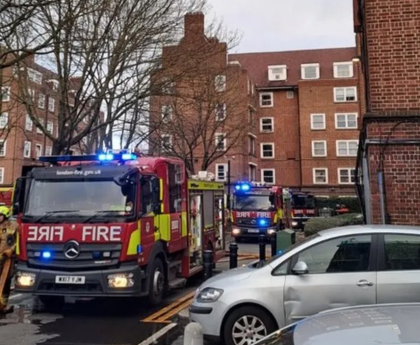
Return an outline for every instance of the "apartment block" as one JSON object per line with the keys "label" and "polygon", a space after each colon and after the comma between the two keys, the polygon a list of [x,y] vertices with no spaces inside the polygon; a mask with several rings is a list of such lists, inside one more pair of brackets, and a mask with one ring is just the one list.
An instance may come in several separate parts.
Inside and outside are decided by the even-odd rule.
{"label": "apartment block", "polygon": [[[243,77],[227,78],[225,81],[228,86],[234,83],[237,94],[235,99],[242,99],[242,122],[249,121],[250,129],[243,134],[242,144],[230,150],[211,165],[210,169],[219,180],[226,181],[227,158],[235,156],[231,161],[231,173],[233,180],[248,179],[274,184],[314,193],[320,196],[338,195],[343,196],[355,196],[355,169],[361,119],[361,98],[359,84],[360,71],[355,67],[356,47],[345,48],[262,53],[228,54],[226,49],[219,50],[218,57],[211,60],[232,70]],[[214,40],[209,40],[202,31],[194,33],[195,40],[182,39],[178,47],[169,47],[171,55],[184,55],[190,61],[191,44],[201,46],[207,41],[209,45],[216,44]],[[204,16],[200,14],[192,14],[186,17],[185,37],[192,37],[190,31],[204,28]],[[154,99],[152,113],[159,113],[160,97]],[[203,155],[200,147],[194,150],[199,158]],[[164,51],[163,63],[170,60]],[[200,23],[192,27],[191,20]],[[190,117],[197,116],[197,112],[191,112]],[[189,89],[189,85],[183,85],[183,89]]]}
{"label": "apartment block", "polygon": [[[45,128],[53,138],[58,136],[58,76],[51,71],[36,63],[33,56],[21,63],[22,67],[12,66],[1,71],[0,134],[0,185],[11,186],[18,177],[26,175],[33,167],[43,165],[36,159],[43,155],[51,155],[53,151],[53,142],[42,131],[28,114],[27,102],[41,125]],[[82,144],[71,148],[74,154],[85,152]],[[69,108],[73,107],[72,100],[72,93],[70,93]],[[73,95],[76,91],[77,84],[72,82],[74,88]]]}

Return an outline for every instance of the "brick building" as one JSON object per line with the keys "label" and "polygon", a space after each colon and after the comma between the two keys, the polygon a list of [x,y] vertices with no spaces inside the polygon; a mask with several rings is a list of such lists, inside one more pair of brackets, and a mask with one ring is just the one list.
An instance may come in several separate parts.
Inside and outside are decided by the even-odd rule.
{"label": "brick building", "polygon": [[420,40],[418,36],[420,29],[420,3],[415,0],[354,0],[354,20],[358,52],[361,62],[360,67],[365,78],[361,82],[360,87],[365,89],[366,110],[361,136],[358,160],[358,191],[363,203],[367,223],[419,224],[420,208],[420,72],[418,65],[420,58]]}
{"label": "brick building", "polygon": [[[248,179],[273,183],[322,195],[355,195],[354,176],[359,135],[361,110],[359,82],[359,71],[355,66],[353,60],[357,55],[356,48],[346,48],[228,55],[225,48],[218,50],[218,59],[211,59],[219,62],[219,67],[228,68],[243,76],[233,78],[236,85],[236,99],[242,99],[242,122],[251,120],[249,129],[243,135],[242,144],[227,151],[227,157],[236,156],[231,161],[232,180]],[[191,45],[199,45],[209,39],[204,36],[204,17],[201,13],[187,16],[185,24],[185,37],[178,46],[164,52],[164,62],[169,60],[167,56],[182,55],[190,60]],[[220,157],[210,168],[219,180],[226,181],[227,171],[226,157]],[[162,97],[156,97],[152,102],[152,114],[159,118],[159,110],[162,105]],[[194,33],[195,40],[188,39],[197,27],[201,29]],[[226,78],[226,88],[234,82]],[[197,156],[200,156],[200,148],[197,148]],[[192,112],[189,116],[193,117],[197,114]],[[188,89],[188,85],[184,85],[184,89]]]}
{"label": "brick building", "polygon": [[[36,160],[40,155],[51,155],[53,150],[51,141],[36,124],[28,114],[27,102],[30,101],[33,114],[47,131],[55,138],[58,134],[58,77],[51,71],[35,63],[34,57],[30,57],[22,63],[20,69],[15,66],[2,70],[1,76],[0,131],[0,185],[11,186],[17,178],[24,175],[34,167],[42,164]],[[83,151],[83,144],[72,148],[72,152],[76,154]],[[69,107],[75,106],[69,99]],[[68,97],[71,98],[72,92]]]}

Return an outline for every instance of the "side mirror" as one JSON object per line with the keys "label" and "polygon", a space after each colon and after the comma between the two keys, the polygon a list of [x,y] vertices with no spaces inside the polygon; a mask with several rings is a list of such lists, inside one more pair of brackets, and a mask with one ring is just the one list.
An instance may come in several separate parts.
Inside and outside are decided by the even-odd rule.
{"label": "side mirror", "polygon": [[271,193],[269,197],[269,202],[270,200],[271,205],[275,206],[275,194],[273,193]]}
{"label": "side mirror", "polygon": [[292,270],[292,273],[296,275],[301,275],[308,274],[309,272],[307,264],[303,261],[298,261],[295,265]]}
{"label": "side mirror", "polygon": [[160,203],[157,203],[153,204],[153,213],[156,214],[160,214],[161,212],[161,205]]}

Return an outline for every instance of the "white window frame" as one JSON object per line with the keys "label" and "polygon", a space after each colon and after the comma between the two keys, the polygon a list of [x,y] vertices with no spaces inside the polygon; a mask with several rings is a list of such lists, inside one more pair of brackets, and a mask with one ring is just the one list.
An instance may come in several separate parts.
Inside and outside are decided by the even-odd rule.
{"label": "white window frame", "polygon": [[[261,92],[259,95],[259,104],[261,108],[266,108],[273,107],[274,105],[274,101],[273,92]],[[262,103],[264,94],[265,95],[270,95],[271,101],[271,103],[269,105],[265,105]]]}
{"label": "white window frame", "polygon": [[[226,133],[215,133],[215,137],[214,139],[215,141],[216,151],[223,152],[221,151],[226,151],[227,147],[227,144]],[[223,142],[223,149],[219,148],[219,143],[220,143]],[[219,141],[218,138],[221,136],[223,136],[223,141]]]}
{"label": "white window frame", "polygon": [[[337,157],[357,157],[357,152],[353,155],[350,154],[350,143],[352,142],[356,142],[358,146],[359,144],[359,140],[337,140],[336,143],[336,151]],[[339,153],[339,144],[342,143],[346,143],[346,146],[347,154],[344,155]]]}
{"label": "white window frame", "polygon": [[[228,164],[224,163],[217,163],[219,164],[215,164],[215,180],[220,182],[224,182],[227,181],[228,168]],[[223,167],[223,171],[224,177],[223,179],[219,178],[219,167]]]}
{"label": "white window frame", "polygon": [[[351,62],[337,62],[333,64],[334,74],[334,78],[345,79],[354,77],[354,73],[353,62],[349,61]],[[341,66],[349,66],[349,75],[347,76],[339,76],[338,73],[338,67]]]}
{"label": "white window frame", "polygon": [[[265,142],[260,144],[260,155],[261,159],[274,159],[275,157],[275,144],[272,142]],[[263,151],[264,145],[271,145],[272,147],[272,156],[269,157],[265,156],[264,155],[264,149]]]}
{"label": "white window frame", "polygon": [[[354,129],[358,129],[358,113],[335,113],[335,128],[338,130]],[[349,127],[348,124],[348,115],[355,116],[355,123],[356,123],[355,127]],[[346,125],[345,127],[339,127],[338,124],[338,117],[340,116],[345,116],[346,120],[345,119]]]}
{"label": "white window frame", "polygon": [[45,94],[39,93],[38,96],[38,108],[43,109],[45,109],[45,102],[46,98]]}
{"label": "white window frame", "polygon": [[6,155],[7,144],[7,140],[5,140],[1,139],[0,142],[1,143],[3,144],[3,148],[2,152],[3,151],[2,153],[0,149],[0,157],[5,157]]}
{"label": "white window frame", "polygon": [[[25,130],[28,131],[32,131],[33,129],[33,122],[30,116],[28,115],[30,114],[26,114],[25,123]],[[30,124],[30,126],[27,125]]]}
{"label": "white window frame", "polygon": [[[31,141],[25,141],[24,144],[23,150],[23,154],[24,158],[31,158],[32,152],[32,145]],[[28,154],[26,154],[26,150],[28,144]]]}
{"label": "white window frame", "polygon": [[38,84],[42,84],[42,77],[43,77],[42,73],[39,72],[33,69],[29,68],[27,69],[28,75],[29,80],[30,80]]}
{"label": "white window frame", "polygon": [[[9,113],[7,112],[3,112],[2,114],[1,112],[0,119],[0,129],[3,129],[7,127],[8,126],[9,118]],[[2,120],[5,119],[5,121]]]}
{"label": "white window frame", "polygon": [[0,184],[4,184],[4,181],[5,169],[6,168],[2,167],[0,169]]}
{"label": "white window frame", "polygon": [[[35,153],[36,159],[37,159],[42,156],[42,144],[36,143],[35,146]],[[39,150],[39,156],[38,153],[38,148]]]}
{"label": "white window frame", "polygon": [[52,146],[46,146],[45,149],[45,156],[51,156],[52,154]]}
{"label": "white window frame", "polygon": [[51,97],[48,100],[48,111],[50,112],[54,112],[55,110],[55,99]]}
{"label": "white window frame", "polygon": [[10,95],[11,87],[9,86],[3,86],[5,87],[1,87],[1,101],[4,102],[9,102],[10,100]]}
{"label": "white window frame", "polygon": [[[169,134],[162,134],[161,137],[161,150],[165,151],[167,150],[171,150],[173,143],[173,136]],[[170,148],[165,147],[163,139],[165,138],[169,138],[169,146],[171,146]]]}
{"label": "white window frame", "polygon": [[[306,64],[301,64],[301,79],[304,80],[315,80],[320,79],[320,64],[318,63],[310,63]],[[315,67],[316,69],[316,75],[314,78],[310,78],[306,77],[306,68],[310,68],[308,67]]]}
{"label": "white window frame", "polygon": [[[313,140],[312,143],[312,157],[327,157],[327,149],[328,151],[327,145],[327,141],[325,140]],[[322,143],[324,146],[324,154],[319,155],[315,154],[315,144],[318,143]]]}
{"label": "white window frame", "polygon": [[[329,177],[328,174],[328,168],[322,167],[315,167],[317,168],[313,168],[313,184],[322,185],[324,185],[328,184]],[[317,170],[321,170],[325,171],[325,182],[317,182],[316,179],[316,172]]]}
{"label": "white window frame", "polygon": [[54,122],[52,121],[47,121],[47,126],[46,128],[47,132],[51,134],[52,136],[54,129]]}
{"label": "white window frame", "polygon": [[[170,105],[163,105],[161,108],[161,112],[162,122],[165,123],[169,123],[172,119],[173,111],[173,107]],[[165,112],[165,110],[169,110],[169,117],[168,119],[164,116]]]}
{"label": "white window frame", "polygon": [[250,133],[249,132],[248,136],[249,154],[255,156],[257,151],[256,150],[256,144],[257,146],[256,140],[256,136]]}
{"label": "white window frame", "polygon": [[[261,180],[264,184],[265,183],[273,185],[276,183],[276,173],[275,169],[261,169]],[[264,173],[267,172],[272,172],[273,178],[273,182],[266,182],[264,177]]]}
{"label": "white window frame", "polygon": [[[271,81],[283,81],[287,80],[287,65],[270,65],[272,66],[268,66],[268,80]],[[273,71],[277,69],[281,69],[282,70],[280,73],[276,73]]]}
{"label": "white window frame", "polygon": [[[334,90],[334,102],[337,103],[353,103],[358,101],[357,91],[357,87],[353,86],[351,87],[335,87]],[[349,89],[353,89],[354,90],[354,94],[355,100],[347,100],[347,92]],[[344,91],[344,100],[337,100],[337,90],[340,90],[338,89],[343,89]]]}
{"label": "white window frame", "polygon": [[226,83],[227,79],[226,75],[217,75],[215,78],[215,88],[216,92],[222,92],[226,91]]}
{"label": "white window frame", "polygon": [[[311,130],[325,130],[326,128],[326,114],[320,113],[313,113],[315,114],[310,114],[311,124]],[[323,126],[319,128],[315,127],[314,126],[314,120],[315,116],[322,116],[323,122]]]}
{"label": "white window frame", "polygon": [[[357,170],[354,168],[339,168],[337,169],[338,175],[338,183],[341,184],[353,185],[355,184],[355,180],[354,182],[351,181],[352,177],[352,170]],[[349,182],[343,182],[341,178],[341,171],[347,171],[349,175]],[[356,178],[355,179],[356,181]]]}
{"label": "white window frame", "polygon": [[[274,117],[262,117],[264,118],[260,118],[260,132],[263,133],[273,133],[274,131]],[[271,122],[271,130],[264,130],[263,127],[263,120],[270,120]]]}
{"label": "white window frame", "polygon": [[[220,122],[224,121],[226,119],[227,115],[227,107],[226,103],[217,103],[215,107],[215,121]],[[218,116],[220,115],[219,108],[218,110],[219,105],[222,105],[223,107],[222,113],[222,117]]]}

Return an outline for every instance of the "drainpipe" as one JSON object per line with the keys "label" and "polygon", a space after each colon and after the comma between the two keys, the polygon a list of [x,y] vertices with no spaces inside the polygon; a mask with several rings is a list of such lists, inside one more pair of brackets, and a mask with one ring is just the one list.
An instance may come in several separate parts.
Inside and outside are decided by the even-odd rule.
{"label": "drainpipe", "polygon": [[382,170],[378,170],[377,176],[378,180],[379,196],[380,202],[380,206],[381,220],[382,224],[386,224],[386,213],[385,206],[384,185],[383,172]]}

